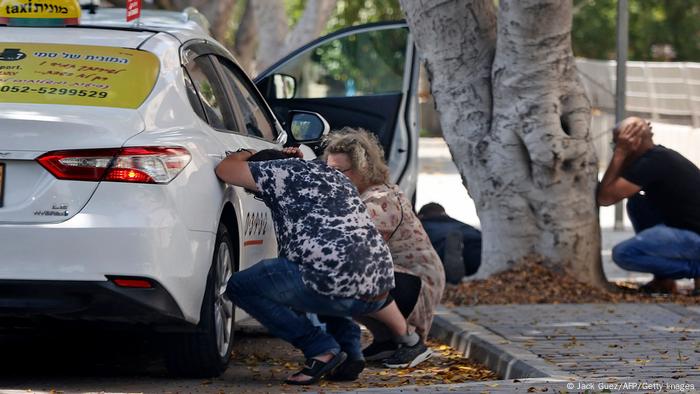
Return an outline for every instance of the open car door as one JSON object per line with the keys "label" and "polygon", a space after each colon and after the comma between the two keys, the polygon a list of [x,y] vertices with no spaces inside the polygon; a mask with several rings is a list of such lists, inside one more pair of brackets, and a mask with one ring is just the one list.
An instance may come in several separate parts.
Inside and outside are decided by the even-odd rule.
{"label": "open car door", "polygon": [[289,110],[305,110],[319,113],[329,122],[331,130],[338,130],[344,127],[363,128],[376,134],[383,147],[390,169],[392,182],[398,183],[409,198],[414,196],[417,179],[418,108],[417,97],[418,63],[411,35],[405,22],[389,22],[350,27],[318,39],[296,50],[260,74],[254,81],[280,120],[286,122]]}

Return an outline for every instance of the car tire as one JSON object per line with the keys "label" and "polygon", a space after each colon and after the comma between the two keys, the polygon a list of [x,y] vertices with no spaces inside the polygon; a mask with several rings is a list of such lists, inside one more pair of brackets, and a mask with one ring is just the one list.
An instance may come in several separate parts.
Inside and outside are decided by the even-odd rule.
{"label": "car tire", "polygon": [[226,369],[229,362],[233,342],[234,324],[234,306],[225,294],[226,285],[233,272],[234,266],[233,246],[228,230],[224,225],[220,224],[218,229],[212,263],[207,279],[206,289],[203,300],[199,323],[196,330],[190,333],[171,334],[166,342],[164,351],[166,364],[168,371],[175,376],[194,378],[203,378],[220,376]]}

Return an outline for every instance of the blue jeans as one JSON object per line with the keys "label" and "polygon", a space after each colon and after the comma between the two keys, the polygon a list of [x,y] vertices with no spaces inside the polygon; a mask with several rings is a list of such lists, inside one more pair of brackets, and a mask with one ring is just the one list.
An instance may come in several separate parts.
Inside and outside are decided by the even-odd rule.
{"label": "blue jeans", "polygon": [[635,237],[622,242],[614,247],[612,251],[612,259],[617,265],[626,270],[640,272],[653,273],[657,279],[671,279],[692,278],[700,276],[700,234],[688,230],[670,227],[658,222],[660,218],[642,195],[636,195],[627,202],[628,214],[637,233]]}
{"label": "blue jeans", "polygon": [[[384,301],[371,302],[350,298],[336,298],[320,294],[307,287],[302,280],[298,265],[283,258],[275,258],[261,261],[248,269],[235,273],[229,281],[226,292],[231,300],[266,327],[270,333],[290,343],[301,350],[307,358],[330,352],[336,354],[342,349],[339,342],[344,344],[343,349],[360,352],[360,327],[352,320],[353,316],[364,315],[378,310]],[[316,326],[306,317],[305,312],[328,315],[330,320],[326,322],[328,333]]]}

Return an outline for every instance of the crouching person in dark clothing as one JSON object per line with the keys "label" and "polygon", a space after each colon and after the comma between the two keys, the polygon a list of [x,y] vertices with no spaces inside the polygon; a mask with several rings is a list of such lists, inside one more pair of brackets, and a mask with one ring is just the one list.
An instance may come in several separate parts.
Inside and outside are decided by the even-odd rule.
{"label": "crouching person in dark clothing", "polygon": [[442,261],[444,268],[447,282],[454,284],[460,283],[463,277],[475,274],[480,266],[481,262],[481,256],[482,236],[480,231],[473,227],[448,216],[443,206],[437,203],[432,202],[424,205],[417,214],[432,244]]}
{"label": "crouching person in dark clothing", "polygon": [[[307,360],[303,369],[289,377],[285,382],[291,384],[312,384],[321,379],[345,360],[339,341],[347,347],[349,341],[359,353],[360,343],[360,328],[351,318],[379,310],[393,286],[393,267],[390,252],[366,211],[357,191],[343,174],[318,161],[303,161],[297,148],[287,148],[284,152],[269,150],[256,153],[244,151],[231,154],[218,165],[216,172],[218,177],[229,184],[241,186],[255,194],[269,207],[276,230],[279,250],[279,258],[265,260],[232,276],[226,291],[234,303],[255,318],[272,333],[302,350]],[[305,312],[332,316],[327,332],[316,326],[306,317]]]}

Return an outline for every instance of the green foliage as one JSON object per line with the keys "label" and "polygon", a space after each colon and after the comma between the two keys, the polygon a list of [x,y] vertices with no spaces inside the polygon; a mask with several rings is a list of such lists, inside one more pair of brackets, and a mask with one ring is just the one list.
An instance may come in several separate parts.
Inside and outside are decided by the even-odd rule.
{"label": "green foliage", "polygon": [[[629,60],[655,60],[700,61],[700,0],[629,0]],[[572,33],[573,48],[576,56],[603,59],[615,59],[617,0],[574,0],[575,10]]]}
{"label": "green foliage", "polygon": [[352,83],[352,89],[357,95],[382,93],[400,91],[402,83],[407,37],[407,30],[385,30],[360,34],[354,34],[331,42],[315,49],[312,55],[312,61],[318,63],[327,74],[325,83],[330,86],[334,84],[342,83],[339,90],[343,91],[342,95],[347,95],[348,83]]}
{"label": "green foliage", "polygon": [[[331,17],[323,34],[329,33],[345,27],[374,22],[385,21],[390,21],[403,19],[403,15],[398,0],[338,0],[334,14]],[[290,26],[293,26],[301,17],[306,6],[307,0],[283,0],[289,17]]]}
{"label": "green foliage", "polygon": [[382,30],[352,34],[329,41],[302,56],[297,57],[282,67],[278,72],[293,77],[297,82],[296,98],[307,98],[355,96],[396,92],[402,89],[408,29],[384,29]]}
{"label": "green foliage", "polygon": [[[310,78],[319,86],[324,86],[326,90],[322,95],[335,96],[377,94],[400,90],[402,84],[407,31],[382,31],[349,36],[330,42],[315,49],[310,55],[309,59],[299,59],[288,67],[284,72],[295,76],[305,87]],[[404,17],[397,0],[338,0],[335,11],[331,17],[323,34],[332,32],[350,26],[373,22],[399,20]],[[292,26],[300,18],[306,6],[306,0],[284,0]],[[297,75],[297,71],[305,68],[310,75]],[[316,93],[310,91],[303,93],[314,96]]]}
{"label": "green foliage", "polygon": [[[289,24],[290,26],[294,26],[302,16],[306,6],[307,0],[284,0],[285,6],[287,12]],[[271,1],[269,0],[262,0],[265,1]]]}
{"label": "green foliage", "polygon": [[374,22],[400,20],[404,18],[402,10],[400,8],[398,0],[338,0],[336,10],[334,14],[331,18],[326,28],[326,34],[345,27]]}

